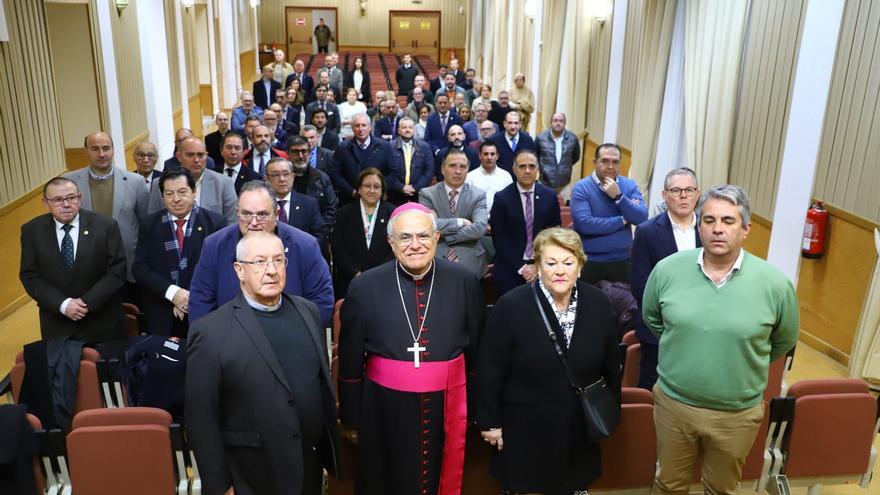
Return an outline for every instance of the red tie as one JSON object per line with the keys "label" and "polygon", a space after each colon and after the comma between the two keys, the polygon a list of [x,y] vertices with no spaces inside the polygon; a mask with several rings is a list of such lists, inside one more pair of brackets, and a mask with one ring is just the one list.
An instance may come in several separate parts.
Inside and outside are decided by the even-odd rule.
{"label": "red tie", "polygon": [[186,219],[176,219],[175,222],[177,226],[176,233],[177,244],[180,254],[183,250],[184,240],[184,232],[183,228],[186,222]]}

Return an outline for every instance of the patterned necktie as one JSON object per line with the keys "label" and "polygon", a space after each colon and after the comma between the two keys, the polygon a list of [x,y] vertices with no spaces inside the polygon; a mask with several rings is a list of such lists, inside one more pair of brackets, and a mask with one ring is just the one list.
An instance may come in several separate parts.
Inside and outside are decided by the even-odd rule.
{"label": "patterned necktie", "polygon": [[260,162],[258,170],[258,175],[259,173],[260,177],[264,176],[265,158],[265,154],[261,154],[260,157]]}
{"label": "patterned necktie", "polygon": [[312,168],[316,168],[316,162],[317,148],[316,148],[311,151],[309,160],[309,164]]}
{"label": "patterned necktie", "polygon": [[[456,208],[457,204],[456,197],[459,193],[456,189],[449,192],[449,206],[452,217],[455,217],[456,213]],[[458,263],[459,259],[455,250],[454,246],[449,246],[449,249],[446,255],[447,260]]]}
{"label": "patterned necktie", "polygon": [[404,143],[405,174],[405,185],[410,185],[411,173],[411,156],[412,158],[411,143]]}
{"label": "patterned necktie", "polygon": [[74,247],[72,238],[70,232],[72,225],[68,224],[61,227],[64,232],[61,244],[61,252],[63,259],[63,261],[66,271],[71,271],[73,267],[75,258],[74,253]]}
{"label": "patterned necktie", "polygon": [[227,173],[228,177],[233,178],[235,171],[235,169],[233,168],[227,168],[226,171],[226,175]]}
{"label": "patterned necktie", "polygon": [[522,193],[525,197],[525,217],[526,239],[526,243],[524,255],[526,259],[533,259],[533,205],[531,199],[532,191],[527,191]]}
{"label": "patterned necktie", "polygon": [[184,226],[186,222],[186,219],[175,219],[174,221],[176,225],[176,237],[178,249],[181,254],[183,250],[184,240]]}
{"label": "patterned necktie", "polygon": [[514,153],[516,151],[517,145],[517,136],[514,136],[511,140],[511,149]]}
{"label": "patterned necktie", "polygon": [[441,117],[442,125],[442,132],[444,136],[446,134],[447,122],[447,116],[445,115]]}
{"label": "patterned necktie", "polygon": [[282,222],[286,224],[290,222],[288,222],[288,217],[285,210],[285,206],[287,202],[287,200],[278,200],[277,202],[280,210],[279,213],[279,218]]}

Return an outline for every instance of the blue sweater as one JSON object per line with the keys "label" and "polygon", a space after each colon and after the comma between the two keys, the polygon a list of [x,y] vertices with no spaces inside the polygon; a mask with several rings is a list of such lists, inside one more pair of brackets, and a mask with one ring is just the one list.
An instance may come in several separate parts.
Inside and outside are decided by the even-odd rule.
{"label": "blue sweater", "polygon": [[628,178],[619,176],[617,180],[622,196],[615,202],[600,188],[593,174],[579,181],[574,185],[570,204],[574,230],[580,234],[589,261],[606,262],[628,261],[633,240],[632,226],[646,221],[648,217],[646,204],[636,183]]}

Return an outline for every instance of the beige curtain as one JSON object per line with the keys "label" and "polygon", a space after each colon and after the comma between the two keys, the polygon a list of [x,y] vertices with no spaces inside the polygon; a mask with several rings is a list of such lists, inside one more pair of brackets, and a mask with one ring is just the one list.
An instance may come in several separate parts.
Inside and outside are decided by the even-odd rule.
{"label": "beige curtain", "polygon": [[489,67],[487,77],[493,88],[493,98],[497,97],[497,93],[507,87],[506,72],[508,56],[511,56],[508,44],[508,12],[510,7],[507,1],[492,0],[490,11],[490,20],[487,27],[488,39],[484,47],[491,55],[491,61],[488,56],[484,62]]}
{"label": "beige curtain", "polygon": [[470,12],[468,19],[468,24],[466,46],[466,55],[465,57],[468,67],[474,68],[476,73],[482,78],[483,68],[483,54],[481,49],[483,45],[484,29],[484,0],[472,0],[469,2]]}
{"label": "beige curtain", "polygon": [[[569,1],[567,5],[564,19],[562,48],[560,58],[560,67],[558,75],[558,81],[557,110],[564,112],[568,115],[568,127],[581,137],[586,127],[587,90],[590,67],[591,38],[590,40],[591,25],[594,21],[588,8],[580,1]],[[579,170],[574,172],[575,177],[579,178]]]}
{"label": "beige curtain", "polygon": [[[875,263],[873,274],[856,335],[850,361],[850,377],[862,377],[876,385],[880,384],[880,258]],[[874,229],[875,249],[880,256],[880,231]]]}
{"label": "beige curtain", "polygon": [[644,11],[649,10],[645,6],[646,0],[628,0],[627,17],[623,57],[618,128],[617,133],[617,143],[632,150],[632,129],[635,111],[635,103],[639,70],[640,43],[642,32],[642,26],[644,22]]}
{"label": "beige curtain", "polygon": [[637,80],[632,126],[632,164],[628,176],[637,182],[642,191],[646,191],[651,178],[656,154],[658,131],[660,122],[669,57],[675,23],[677,0],[659,0],[643,3],[643,9],[638,63]]}
{"label": "beige curtain", "polygon": [[557,111],[557,98],[559,87],[560,59],[562,50],[564,29],[559,29],[560,21],[565,18],[568,2],[567,0],[544,1],[542,33],[543,42],[541,60],[539,84],[541,90],[539,94],[539,107],[542,111],[542,120],[538,124],[538,129],[549,127],[552,114]]}
{"label": "beige curtain", "polygon": [[688,163],[696,172],[704,187],[727,182],[737,94],[748,0],[727,0],[722,2],[708,1],[692,1],[687,3],[685,38],[685,129]]}

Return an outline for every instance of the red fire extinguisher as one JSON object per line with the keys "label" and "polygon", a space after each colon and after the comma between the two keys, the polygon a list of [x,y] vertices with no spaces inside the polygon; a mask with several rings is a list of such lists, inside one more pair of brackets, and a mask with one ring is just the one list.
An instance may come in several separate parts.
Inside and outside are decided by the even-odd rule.
{"label": "red fire extinguisher", "polygon": [[802,257],[809,259],[820,259],[824,252],[828,216],[828,212],[824,208],[824,203],[821,201],[816,201],[810,208],[807,213],[802,243]]}

